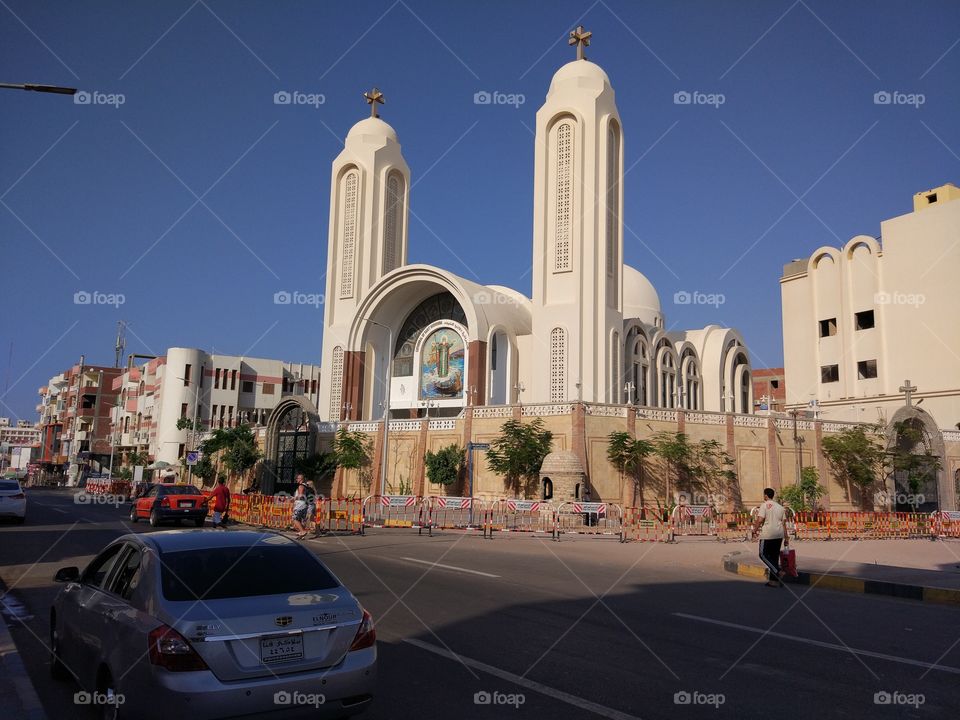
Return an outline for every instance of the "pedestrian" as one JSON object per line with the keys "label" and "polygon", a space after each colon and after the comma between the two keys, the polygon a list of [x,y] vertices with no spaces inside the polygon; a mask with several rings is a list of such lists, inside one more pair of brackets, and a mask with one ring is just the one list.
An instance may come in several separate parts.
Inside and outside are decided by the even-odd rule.
{"label": "pedestrian", "polygon": [[789,548],[789,538],[786,525],[786,512],[784,507],[774,500],[775,492],[772,488],[765,488],[764,493],[764,501],[760,506],[753,524],[753,532],[754,538],[760,537],[759,555],[768,572],[768,580],[765,585],[772,587],[781,587],[784,573],[779,566],[781,545]]}
{"label": "pedestrian", "polygon": [[225,513],[229,510],[230,502],[230,492],[226,485],[226,481],[224,477],[219,477],[217,486],[212,493],[214,500],[212,522],[213,528],[219,528],[223,527],[223,521]]}
{"label": "pedestrian", "polygon": [[295,491],[292,512],[292,523],[297,531],[297,540],[303,540],[307,534],[307,517],[309,506],[305,484],[299,483]]}

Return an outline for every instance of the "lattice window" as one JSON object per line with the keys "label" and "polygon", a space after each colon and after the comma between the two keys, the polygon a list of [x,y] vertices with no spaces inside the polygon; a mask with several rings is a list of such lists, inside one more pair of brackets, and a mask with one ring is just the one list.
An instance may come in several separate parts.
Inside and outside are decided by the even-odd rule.
{"label": "lattice window", "polygon": [[333,350],[331,380],[330,409],[329,418],[332,422],[341,419],[341,408],[343,377],[344,355],[342,346],[336,346]]}
{"label": "lattice window", "polygon": [[562,402],[566,400],[566,332],[561,328],[555,328],[551,331],[550,340],[550,402]]}
{"label": "lattice window", "polygon": [[384,240],[383,273],[389,272],[398,266],[398,236],[402,228],[402,212],[404,197],[404,184],[402,176],[395,172],[390,174],[387,184],[386,203],[384,223]]}
{"label": "lattice window", "polygon": [[340,286],[340,298],[352,298],[354,294],[354,270],[356,249],[357,219],[358,171],[349,171],[342,182],[342,201],[343,212],[341,217],[342,229],[342,252]]}
{"label": "lattice window", "polygon": [[573,123],[563,122],[556,127],[556,187],[554,272],[562,272],[571,270],[571,237],[573,194],[573,164],[574,130]]}
{"label": "lattice window", "polygon": [[608,276],[615,277],[616,267],[618,259],[618,229],[619,207],[619,140],[616,126],[611,122],[608,132],[607,143],[607,194],[606,203],[607,207],[606,228],[606,264]]}

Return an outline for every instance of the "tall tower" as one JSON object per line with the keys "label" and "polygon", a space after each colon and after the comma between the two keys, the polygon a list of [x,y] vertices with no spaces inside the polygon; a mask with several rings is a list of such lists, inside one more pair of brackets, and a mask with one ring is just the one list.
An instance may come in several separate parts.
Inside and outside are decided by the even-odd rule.
{"label": "tall tower", "polygon": [[533,263],[533,298],[534,366],[545,371],[534,373],[532,399],[551,401],[621,402],[622,367],[622,169],[623,145],[621,124],[609,78],[599,66],[585,59],[584,50],[591,36],[580,27],[570,36],[570,45],[577,45],[577,59],[561,67],[554,75],[545,102],[536,115]]}
{"label": "tall tower", "polygon": [[323,344],[319,417],[334,421],[349,417],[358,418],[359,408],[343,408],[348,401],[342,393],[344,375],[358,361],[346,346],[349,329],[358,307],[368,292],[385,274],[407,263],[410,172],[402,154],[396,131],[377,116],[377,106],[384,102],[382,93],[376,88],[364,95],[371,108],[371,116],[353,125],[346,138],[343,150],[332,163]]}

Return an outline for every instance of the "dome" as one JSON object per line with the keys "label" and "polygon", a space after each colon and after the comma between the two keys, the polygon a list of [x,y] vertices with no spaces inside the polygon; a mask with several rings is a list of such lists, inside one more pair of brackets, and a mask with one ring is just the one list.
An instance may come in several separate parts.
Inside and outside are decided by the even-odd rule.
{"label": "dome", "polygon": [[394,129],[388,124],[379,118],[369,117],[355,124],[350,130],[347,136],[347,140],[371,137],[376,138],[385,138],[397,142],[398,138]]}
{"label": "dome", "polygon": [[548,476],[557,475],[584,474],[583,467],[576,453],[570,450],[560,450],[549,453],[544,459],[541,466],[540,474]]}
{"label": "dome", "polygon": [[609,77],[600,66],[588,60],[574,60],[561,67],[554,75],[551,81],[548,97],[553,91],[573,87],[582,87],[601,91],[606,87],[610,87]]}
{"label": "dome", "polygon": [[662,316],[661,306],[657,291],[649,280],[637,270],[624,264],[623,269],[623,318],[637,318],[649,325],[656,325],[655,319]]}

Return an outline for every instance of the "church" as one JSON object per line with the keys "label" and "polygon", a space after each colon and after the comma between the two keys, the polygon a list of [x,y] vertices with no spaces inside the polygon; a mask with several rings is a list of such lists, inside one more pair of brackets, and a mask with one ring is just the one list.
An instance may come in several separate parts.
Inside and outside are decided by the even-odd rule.
{"label": "church", "polygon": [[365,95],[372,114],[351,127],[342,151],[332,163],[321,382],[318,415],[328,421],[457,417],[468,406],[589,403],[751,414],[753,405],[750,359],[743,338],[735,329],[712,325],[687,331],[669,331],[656,289],[640,271],[623,263],[623,185],[624,129],[608,74],[583,54],[591,35],[580,27],[569,36],[578,57],[556,70],[536,118],[531,297],[509,287],[478,284],[439,267],[408,263],[410,169],[405,161],[397,131],[378,116],[384,96],[376,89]]}

